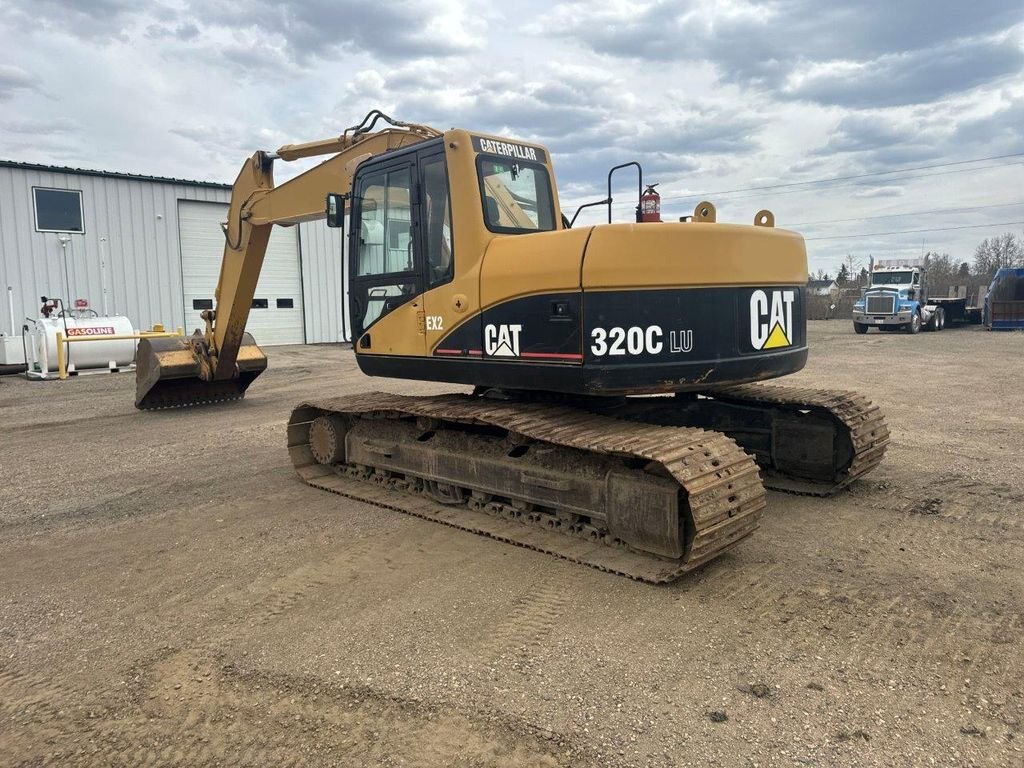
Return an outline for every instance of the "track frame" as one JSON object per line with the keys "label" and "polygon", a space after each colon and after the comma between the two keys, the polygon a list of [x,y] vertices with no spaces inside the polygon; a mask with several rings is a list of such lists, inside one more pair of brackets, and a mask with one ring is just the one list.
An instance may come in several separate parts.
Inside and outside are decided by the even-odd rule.
{"label": "track frame", "polygon": [[[720,434],[695,428],[656,427],[617,420],[569,407],[547,403],[500,402],[467,395],[415,397],[369,393],[348,398],[305,403],[296,408],[288,425],[289,450],[299,477],[316,487],[644,581],[659,583],[673,580],[732,549],[756,529],[765,505],[765,495],[755,462],[730,439]],[[409,421],[418,429],[444,424],[449,428],[498,430],[502,440],[526,440],[560,449],[579,451],[605,461],[616,461],[637,475],[676,484],[684,546],[677,557],[650,550],[642,520],[617,529],[596,513],[584,524],[568,519],[558,507],[528,508],[533,502],[519,495],[489,500],[487,488],[463,488],[446,475],[424,477],[392,462],[349,461],[339,432],[332,441],[318,436],[318,432],[345,428],[338,418],[351,424],[387,420]],[[615,492],[611,505],[623,519],[628,519],[632,508]],[[385,439],[384,452],[396,453],[397,443]],[[662,521],[646,528],[647,535],[662,525]],[[447,486],[439,495],[437,483]]]}

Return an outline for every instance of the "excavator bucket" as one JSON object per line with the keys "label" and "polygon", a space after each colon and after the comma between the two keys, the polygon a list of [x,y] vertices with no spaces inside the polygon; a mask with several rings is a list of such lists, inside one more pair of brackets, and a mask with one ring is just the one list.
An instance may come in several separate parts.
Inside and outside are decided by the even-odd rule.
{"label": "excavator bucket", "polygon": [[267,359],[250,334],[245,333],[237,357],[237,375],[230,379],[216,380],[212,378],[212,366],[200,337],[184,338],[156,338],[140,340],[136,356],[137,408],[147,410],[183,407],[240,399],[252,381],[267,368]]}

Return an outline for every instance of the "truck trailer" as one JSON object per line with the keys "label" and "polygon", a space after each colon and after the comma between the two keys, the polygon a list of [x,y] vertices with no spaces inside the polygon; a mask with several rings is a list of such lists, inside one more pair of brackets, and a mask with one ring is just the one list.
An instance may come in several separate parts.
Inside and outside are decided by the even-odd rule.
{"label": "truck trailer", "polygon": [[989,330],[1003,330],[1024,329],[1024,268],[1012,268],[1006,267],[998,270],[989,288],[984,304],[984,323]]}

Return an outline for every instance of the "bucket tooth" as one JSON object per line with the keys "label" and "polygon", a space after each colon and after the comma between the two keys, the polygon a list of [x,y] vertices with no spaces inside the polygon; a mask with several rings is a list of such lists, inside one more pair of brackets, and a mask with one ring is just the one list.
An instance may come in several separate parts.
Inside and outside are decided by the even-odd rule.
{"label": "bucket tooth", "polygon": [[231,379],[215,380],[211,378],[212,367],[199,337],[185,338],[156,338],[139,340],[136,362],[136,407],[143,410],[183,407],[221,402],[241,398],[250,384],[266,369],[267,359],[250,334],[245,333],[239,350],[237,360],[237,375]]}

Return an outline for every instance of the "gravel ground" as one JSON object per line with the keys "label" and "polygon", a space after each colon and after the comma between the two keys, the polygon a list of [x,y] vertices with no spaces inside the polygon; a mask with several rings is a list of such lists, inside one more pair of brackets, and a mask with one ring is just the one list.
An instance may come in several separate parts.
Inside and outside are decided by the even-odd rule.
{"label": "gravel ground", "polygon": [[894,440],[881,468],[838,498],[818,499],[772,493],[760,530],[732,553],[667,587],[640,584],[311,489],[294,478],[284,446],[284,425],[292,405],[306,397],[379,389],[409,393],[443,392],[447,387],[363,378],[345,348],[271,348],[269,369],[242,403],[176,412],[136,413],[131,375],[103,375],[62,382],[0,381],[0,765],[392,765],[396,766],[717,765],[1024,765],[1024,660],[1024,440],[1024,335],[952,328],[939,334],[855,336],[847,321],[810,323],[811,361],[789,382],[861,390],[886,409]]}

